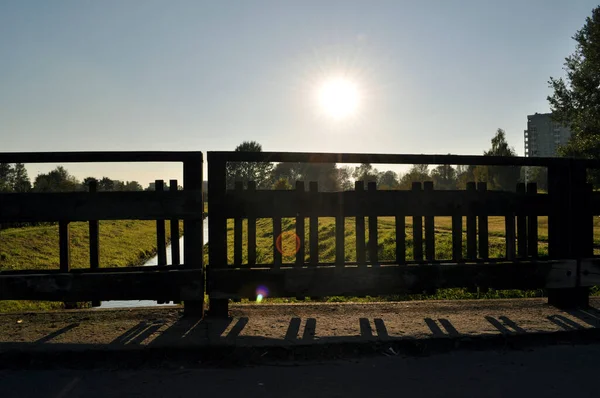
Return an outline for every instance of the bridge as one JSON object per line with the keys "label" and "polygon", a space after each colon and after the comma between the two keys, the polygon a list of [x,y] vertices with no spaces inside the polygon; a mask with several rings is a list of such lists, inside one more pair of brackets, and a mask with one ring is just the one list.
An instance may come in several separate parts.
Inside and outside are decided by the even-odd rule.
{"label": "bridge", "polygon": [[[217,317],[227,316],[230,300],[255,299],[259,288],[267,289],[270,297],[372,296],[428,292],[443,288],[546,289],[549,304],[564,308],[587,305],[590,287],[599,284],[600,260],[594,256],[593,216],[600,214],[600,195],[586,181],[587,171],[600,168],[600,161],[582,159],[439,155],[237,152],[208,152],[208,200],[210,204],[208,260],[205,265],[203,253],[204,192],[202,188],[204,157],[202,152],[67,152],[63,153],[0,153],[0,163],[177,162],[183,164],[183,190],[177,190],[177,182],[172,180],[168,191],[158,182],[156,191],[136,192],[96,192],[92,184],[89,192],[31,193],[0,193],[0,222],[59,222],[60,265],[59,269],[0,271],[0,300],[44,300],[70,302],[117,300],[148,300],[183,302],[186,314],[204,315],[205,295],[209,297],[208,314]],[[514,192],[488,190],[485,182],[469,182],[464,190],[436,190],[431,181],[414,182],[411,190],[378,190],[375,184],[356,180],[354,190],[339,192],[321,192],[315,181],[297,181],[294,190],[260,190],[252,180],[245,187],[238,182],[232,190],[226,186],[227,162],[371,163],[376,164],[436,164],[499,166],[535,166],[548,168],[548,193],[539,193],[535,184],[517,184]],[[158,266],[115,268],[99,265],[98,220],[157,220]],[[90,268],[71,269],[69,251],[69,222],[88,221],[90,233]],[[328,263],[319,258],[318,220],[325,217],[335,218],[335,260]],[[272,219],[273,236],[272,261],[267,263],[257,257],[256,227],[257,219]],[[395,220],[394,260],[380,259],[378,244],[378,223],[382,216]],[[278,247],[283,218],[295,218],[296,249],[293,263],[285,263]],[[436,235],[434,217],[451,217],[451,258],[436,259]],[[176,226],[183,220],[184,251],[182,264],[175,244],[172,264],[166,264],[165,224],[167,220]],[[502,258],[490,258],[488,217],[503,217],[506,243]],[[355,261],[347,261],[345,227],[346,219],[353,219],[356,233]],[[539,216],[548,216],[548,252],[542,256],[538,248]],[[406,218],[412,219],[411,258],[407,256]],[[228,247],[227,233],[228,221],[233,223],[233,247]],[[178,240],[178,228],[172,228],[172,240]],[[234,252],[230,262],[228,250]]]}

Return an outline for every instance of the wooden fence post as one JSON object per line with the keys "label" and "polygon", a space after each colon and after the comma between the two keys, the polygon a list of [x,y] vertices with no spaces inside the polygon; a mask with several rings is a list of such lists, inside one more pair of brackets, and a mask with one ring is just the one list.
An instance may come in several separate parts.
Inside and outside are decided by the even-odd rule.
{"label": "wooden fence post", "polygon": [[[373,212],[376,214],[369,214],[368,221],[369,231],[368,250],[369,256],[369,260],[373,266],[379,266],[378,251],[378,218],[376,212]],[[372,195],[376,195],[377,185],[375,181],[370,181],[367,185],[367,190],[368,194]],[[370,211],[373,206],[369,206]]]}
{"label": "wooden fence post", "polygon": [[365,195],[364,189],[365,191],[364,181],[355,181],[355,192],[359,206],[358,211],[360,214],[356,216],[355,220],[356,238],[356,250],[357,264],[360,266],[366,266],[366,257],[365,244],[366,240],[365,231],[365,219],[363,211],[365,207],[362,205]]}
{"label": "wooden fence post", "polygon": [[[88,225],[89,229],[89,243],[90,265],[90,269],[99,269],[99,220],[90,220]],[[89,184],[89,193],[97,193],[97,180],[91,180]],[[98,307],[101,305],[101,301],[92,301],[92,307]]]}
{"label": "wooden fence post", "polygon": [[[202,270],[200,279],[194,281],[189,295],[194,298],[182,297],[184,304],[184,315],[204,316],[204,290],[205,282],[203,262],[203,221],[204,205],[203,200],[200,200],[199,207],[195,216],[183,220],[184,238],[184,266],[187,268],[197,269]],[[183,189],[195,191],[199,192],[200,198],[203,198],[203,159],[202,154],[185,160],[183,164]]]}
{"label": "wooden fence post", "polygon": [[[297,247],[295,264],[300,267],[304,265],[305,257],[305,213],[299,213],[296,218],[296,235],[299,241],[299,247]],[[301,203],[306,194],[305,190],[304,181],[296,181],[296,193],[298,196],[299,203]]]}
{"label": "wooden fence post", "polygon": [[[475,261],[477,257],[477,219],[475,214],[470,210],[468,214],[466,220],[467,238],[467,259],[470,261]],[[467,192],[472,195],[476,194],[476,186],[475,182],[467,182],[466,187]]]}
{"label": "wooden fence post", "polygon": [[[179,229],[179,219],[171,219],[170,222],[171,249],[172,265],[180,265],[181,262],[180,257],[180,246],[179,242],[180,238]],[[170,182],[170,191],[174,192],[178,191],[178,185],[177,180],[172,179]]]}
{"label": "wooden fence post", "polygon": [[[318,245],[319,240],[318,233],[318,216],[311,215],[309,221],[310,249],[309,247],[310,264],[314,266],[318,265],[319,260]],[[314,197],[318,194],[318,182],[312,180],[309,184],[309,195],[311,202],[314,201]]]}
{"label": "wooden fence post", "polygon": [[[424,217],[425,235],[425,244],[426,260],[429,262],[435,262],[435,220],[434,216],[429,215]],[[434,190],[433,181],[425,181],[423,184],[424,195],[430,197],[434,195]]]}
{"label": "wooden fence post", "polygon": [[[423,219],[421,214],[417,215],[413,215],[412,219],[413,223],[413,257],[415,261],[419,262],[423,261],[423,226],[422,221]],[[417,196],[421,191],[421,182],[412,182],[412,192]]]}

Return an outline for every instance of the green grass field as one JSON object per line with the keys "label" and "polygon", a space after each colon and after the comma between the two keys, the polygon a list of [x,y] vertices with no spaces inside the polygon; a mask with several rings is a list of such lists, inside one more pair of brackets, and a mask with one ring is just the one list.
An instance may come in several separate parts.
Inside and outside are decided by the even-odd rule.
{"label": "green grass field", "polygon": [[[0,231],[0,271],[27,269],[59,269],[59,261],[58,225],[48,225],[35,227],[13,228]],[[100,267],[120,267],[140,265],[156,253],[156,221],[100,221]],[[70,227],[71,235],[71,260],[72,268],[89,268],[89,245],[88,224],[81,222],[73,222]],[[60,308],[64,305],[60,303],[22,301],[0,301],[0,311],[11,311]],[[167,221],[166,228],[168,237],[171,232]]]}

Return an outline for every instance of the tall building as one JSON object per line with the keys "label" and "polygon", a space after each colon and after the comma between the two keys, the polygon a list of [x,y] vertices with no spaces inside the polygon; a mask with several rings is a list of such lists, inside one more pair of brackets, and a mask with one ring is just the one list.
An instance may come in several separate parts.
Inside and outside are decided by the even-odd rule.
{"label": "tall building", "polygon": [[571,131],[567,128],[551,120],[551,113],[542,114],[536,113],[533,115],[528,115],[527,128],[524,132],[525,156],[530,157],[553,157],[557,156],[557,150],[559,145],[563,145],[567,143],[571,136]]}

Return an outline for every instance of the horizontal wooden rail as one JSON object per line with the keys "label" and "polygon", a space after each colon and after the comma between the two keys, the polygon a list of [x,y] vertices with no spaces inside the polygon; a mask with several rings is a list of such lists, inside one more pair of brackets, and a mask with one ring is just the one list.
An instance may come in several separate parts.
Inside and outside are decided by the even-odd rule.
{"label": "horizontal wooden rail", "polygon": [[94,272],[29,274],[21,275],[0,275],[0,300],[44,300],[73,302],[78,301],[123,300],[141,300],[145,299],[166,301],[189,300],[203,300],[203,271],[199,269],[182,270],[113,272],[105,270],[99,270]]}
{"label": "horizontal wooden rail", "polygon": [[135,152],[115,151],[106,152],[8,152],[0,153],[0,163],[89,163],[104,162],[184,162],[190,160],[202,160],[202,152],[194,151],[133,151]]}
{"label": "horizontal wooden rail", "polygon": [[[312,163],[366,163],[395,164],[474,165],[501,166],[531,166],[548,167],[554,165],[567,165],[574,160],[566,158],[509,157],[466,155],[382,154],[340,153],[312,153],[290,152],[207,152],[208,163],[215,162],[289,162]],[[576,161],[589,167],[600,168],[600,161],[577,159]]]}
{"label": "horizontal wooden rail", "polygon": [[267,297],[294,297],[299,295],[307,297],[317,297],[342,295],[353,296],[398,294],[405,293],[419,293],[439,288],[462,287],[486,287],[504,289],[570,288],[576,286],[576,275],[577,261],[572,260],[541,262],[520,262],[477,264],[448,264],[438,265],[357,267],[315,267],[268,269],[221,269],[213,270],[207,283],[211,296],[217,298],[255,298],[258,287],[269,292]]}
{"label": "horizontal wooden rail", "polygon": [[478,215],[501,216],[517,212],[532,215],[548,215],[550,205],[549,196],[544,194],[524,195],[510,192],[492,191],[477,192],[471,191],[401,191],[395,190],[383,191],[369,191],[367,196],[356,191],[334,192],[305,192],[273,190],[259,190],[249,194],[245,191],[227,191],[225,197],[224,216],[228,218],[245,217],[267,218],[274,217],[296,217],[298,213],[308,216],[333,217],[342,214],[346,217],[375,216],[395,216],[401,211],[406,217],[415,214],[426,216]]}
{"label": "horizontal wooden rail", "polygon": [[96,193],[78,192],[43,193],[18,193],[0,194],[0,222],[7,222],[18,221],[22,222],[61,221],[116,220],[138,219],[142,220],[193,219],[202,219],[202,190],[193,191],[185,190],[183,191],[168,191],[160,192],[156,191],[134,192],[100,192]]}

